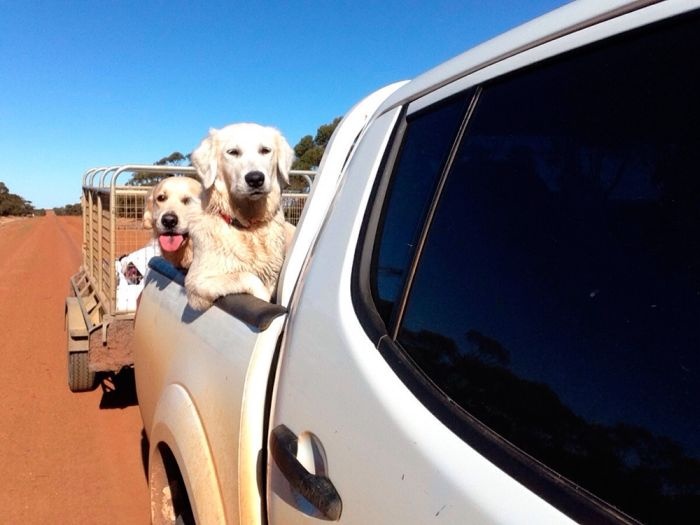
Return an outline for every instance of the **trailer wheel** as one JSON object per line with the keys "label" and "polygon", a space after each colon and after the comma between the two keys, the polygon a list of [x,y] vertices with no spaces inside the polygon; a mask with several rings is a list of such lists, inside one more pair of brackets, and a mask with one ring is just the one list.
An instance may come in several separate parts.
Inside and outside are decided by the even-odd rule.
{"label": "trailer wheel", "polygon": [[68,383],[69,387],[72,392],[81,392],[94,390],[96,383],[95,372],[90,371],[88,365],[88,351],[81,351],[79,352],[68,352]]}
{"label": "trailer wheel", "polygon": [[94,372],[90,371],[88,364],[89,336],[85,320],[77,297],[69,295],[66,299],[65,318],[66,340],[68,379],[68,386],[72,392],[81,392],[93,390],[97,386]]}

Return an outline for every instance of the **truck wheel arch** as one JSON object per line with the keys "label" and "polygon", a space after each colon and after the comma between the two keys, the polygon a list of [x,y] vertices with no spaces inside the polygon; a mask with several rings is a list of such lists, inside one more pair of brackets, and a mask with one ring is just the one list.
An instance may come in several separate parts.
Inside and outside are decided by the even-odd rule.
{"label": "truck wheel arch", "polygon": [[149,458],[149,486],[151,506],[151,524],[156,525],[163,525],[175,523],[190,524],[195,523],[191,504],[182,474],[174,455],[165,442],[160,442],[155,448],[155,452]]}
{"label": "truck wheel arch", "polygon": [[153,502],[164,500],[164,489],[173,489],[170,485],[174,476],[181,476],[189,503],[197,523],[222,523],[226,521],[216,472],[208,441],[195,406],[187,391],[181,385],[173,384],[165,388],[155,410],[149,441],[148,481],[151,494],[151,518],[153,523],[168,522],[163,520],[162,508],[157,509]]}

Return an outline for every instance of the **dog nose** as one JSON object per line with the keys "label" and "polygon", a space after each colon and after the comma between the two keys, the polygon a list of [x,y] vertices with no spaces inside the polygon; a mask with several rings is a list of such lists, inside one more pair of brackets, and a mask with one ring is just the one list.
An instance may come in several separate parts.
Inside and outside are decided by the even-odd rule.
{"label": "dog nose", "polygon": [[162,225],[166,228],[171,229],[177,226],[178,222],[178,218],[176,214],[172,213],[166,213],[161,217],[161,221]]}
{"label": "dog nose", "polygon": [[259,171],[253,171],[245,174],[245,180],[249,187],[254,188],[260,188],[264,183],[265,177],[263,173]]}

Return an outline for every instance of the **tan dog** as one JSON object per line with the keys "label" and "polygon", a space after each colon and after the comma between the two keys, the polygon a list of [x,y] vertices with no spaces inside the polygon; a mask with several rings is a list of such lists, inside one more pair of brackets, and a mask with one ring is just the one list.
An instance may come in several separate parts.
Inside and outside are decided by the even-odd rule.
{"label": "tan dog", "polygon": [[178,268],[189,268],[192,260],[192,247],[189,236],[189,227],[192,217],[202,214],[202,206],[201,199],[202,187],[199,181],[189,177],[179,176],[172,176],[164,179],[157,184],[147,198],[143,219],[144,227],[152,229],[159,242],[162,256]]}
{"label": "tan dog", "polygon": [[248,293],[267,301],[272,297],[284,258],[286,244],[293,234],[293,226],[286,223],[281,206],[281,188],[289,182],[289,172],[295,153],[277,129],[246,123],[230,125],[219,130],[213,129],[192,154],[192,161],[202,180],[204,188],[203,199],[204,214],[191,224],[190,233],[193,244],[193,260],[185,282],[189,304],[196,310],[205,310],[220,296],[238,293]]}

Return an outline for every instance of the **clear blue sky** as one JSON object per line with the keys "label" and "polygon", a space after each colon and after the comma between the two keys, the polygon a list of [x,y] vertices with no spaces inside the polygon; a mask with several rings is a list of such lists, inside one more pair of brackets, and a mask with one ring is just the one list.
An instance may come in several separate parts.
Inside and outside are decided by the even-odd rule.
{"label": "clear blue sky", "polygon": [[88,167],[130,163],[150,164],[175,151],[190,153],[210,128],[242,121],[253,121],[279,128],[293,147],[303,135],[314,135],[318,126],[344,114],[354,103],[380,86],[415,76],[477,44],[563,4],[566,0],[422,1],[250,2],[0,0],[0,181],[39,208],[59,206],[79,201],[81,175]]}

